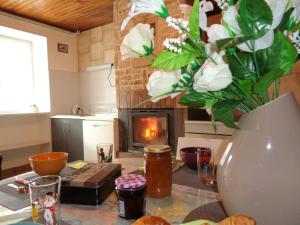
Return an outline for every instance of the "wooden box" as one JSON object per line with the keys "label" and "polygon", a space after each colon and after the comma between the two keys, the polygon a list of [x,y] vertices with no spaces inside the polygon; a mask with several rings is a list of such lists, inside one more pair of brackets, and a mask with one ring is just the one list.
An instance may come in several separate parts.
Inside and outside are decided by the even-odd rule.
{"label": "wooden box", "polygon": [[89,163],[81,169],[75,169],[67,167],[63,170],[61,174],[62,178],[61,191],[61,203],[70,204],[97,205],[101,204],[115,189],[115,179],[121,175],[121,164],[107,164]]}

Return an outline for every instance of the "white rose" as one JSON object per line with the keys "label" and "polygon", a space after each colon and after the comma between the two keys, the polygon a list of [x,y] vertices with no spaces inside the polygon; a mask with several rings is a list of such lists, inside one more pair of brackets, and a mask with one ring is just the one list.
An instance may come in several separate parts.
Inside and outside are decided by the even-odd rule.
{"label": "white rose", "polygon": [[199,7],[199,26],[202,30],[206,30],[207,28],[207,17],[206,12],[212,11],[213,9],[213,5],[211,1],[202,0],[201,2],[200,0]]}
{"label": "white rose", "polygon": [[236,6],[231,6],[223,13],[223,17],[222,17],[225,23],[228,23],[226,24],[230,25],[231,30],[237,34],[240,34],[241,32],[240,28],[237,21],[238,14],[238,10],[237,10]]}
{"label": "white rose", "polygon": [[223,25],[218,24],[214,24],[207,29],[208,42],[212,43],[217,41],[221,39],[229,38],[230,36],[227,30]]}
{"label": "white rose", "polygon": [[194,77],[194,80],[193,89],[198,92],[217,91],[226,88],[232,81],[232,75],[230,70],[228,64],[224,63],[223,58],[222,60],[222,55],[217,53],[214,53],[211,57],[213,58],[213,62],[211,59],[206,60],[204,64],[201,67],[196,73]]}
{"label": "white rose", "polygon": [[[269,47],[273,44],[274,38],[274,30],[280,23],[284,15],[285,10],[288,3],[288,0],[265,0],[272,12],[273,18],[272,24],[270,30],[263,36],[255,40],[255,51],[262,49],[268,48]],[[223,17],[223,19],[230,27],[232,31],[239,35],[241,34],[241,31],[239,26],[237,22],[238,13],[237,8],[237,6],[231,6],[224,12]],[[240,49],[247,52],[252,52],[252,51],[245,42],[242,44],[238,45],[239,49]],[[224,36],[222,39],[227,38],[223,35]],[[247,43],[250,44],[250,42]]]}
{"label": "white rose", "polygon": [[154,46],[154,29],[149,26],[151,25],[147,24],[138,23],[136,26],[134,26],[124,38],[120,48],[122,59],[123,60],[129,58],[137,58],[147,54],[146,50],[145,50],[144,46],[150,49],[155,47]]}
{"label": "white rose", "polygon": [[148,94],[152,97],[153,97],[151,101],[156,102],[166,97],[171,96],[172,98],[176,97],[179,93],[170,94],[166,94],[174,89],[173,88],[172,86],[178,82],[180,78],[180,72],[178,71],[174,72],[154,71],[150,76],[147,85]]}
{"label": "white rose", "polygon": [[284,15],[286,7],[288,3],[288,0],[279,0],[281,1],[275,0],[265,0],[266,2],[269,6],[272,12],[273,17],[272,26],[271,24],[271,29],[275,29],[280,23]]}
{"label": "white rose", "polygon": [[295,21],[297,24],[300,20],[300,0],[295,0],[291,3],[293,4],[290,6],[295,8],[294,11],[293,11],[291,16]]}
{"label": "white rose", "polygon": [[154,14],[163,18],[167,18],[169,15],[169,14],[166,8],[165,4],[163,0],[131,0],[130,6],[130,10],[128,15],[124,20],[121,25],[121,30],[124,30],[129,21],[134,17],[140,14],[147,13]]}

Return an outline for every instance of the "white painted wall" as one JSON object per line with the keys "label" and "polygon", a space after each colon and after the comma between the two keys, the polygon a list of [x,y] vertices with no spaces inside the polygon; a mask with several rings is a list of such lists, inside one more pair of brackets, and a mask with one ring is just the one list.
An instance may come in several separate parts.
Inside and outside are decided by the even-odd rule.
{"label": "white painted wall", "polygon": [[[111,86],[108,80],[108,76],[111,68],[105,68],[103,69],[98,69],[91,71],[85,71],[80,73],[80,100],[82,107],[89,111],[92,114],[107,112],[114,112],[116,109],[116,88]],[[113,68],[110,78],[111,84],[114,86],[115,84],[115,72]]]}
{"label": "white painted wall", "polygon": [[50,87],[51,109],[51,115],[57,115],[72,114],[72,108],[74,104],[79,104],[80,98],[79,99],[80,91],[79,86],[80,78],[77,72],[64,71],[58,70],[51,70],[49,71],[50,75]]}
{"label": "white painted wall", "polygon": [[[2,12],[0,12],[0,25],[40,35],[47,37],[48,41],[48,48],[49,68],[51,69],[64,71],[77,72],[78,68],[77,34],[65,31],[62,31],[54,29],[50,29],[44,26],[39,25],[17,19],[18,18]],[[68,54],[59,52],[57,50],[57,43],[67,44],[69,52]]]}
{"label": "white painted wall", "polygon": [[[67,32],[49,28],[42,25],[33,24],[27,21],[23,21],[6,13],[0,12],[0,25],[40,35],[47,37],[48,49],[48,57],[49,71],[51,106],[51,114],[70,114],[73,105],[79,102],[79,83],[80,77],[78,71],[77,39],[77,34]],[[41,137],[46,137],[45,139],[51,140],[50,114],[42,117],[34,116],[11,116],[0,119],[0,141],[2,146],[14,145],[13,140],[16,144],[32,140],[36,137],[37,140]],[[47,150],[51,150],[51,145],[44,146],[23,148],[6,151],[1,150],[0,153],[4,156],[3,169],[14,167],[26,164],[28,163],[28,156],[40,151]],[[69,49],[69,54],[57,52],[57,43],[67,44]],[[38,118],[40,120],[34,120]]]}

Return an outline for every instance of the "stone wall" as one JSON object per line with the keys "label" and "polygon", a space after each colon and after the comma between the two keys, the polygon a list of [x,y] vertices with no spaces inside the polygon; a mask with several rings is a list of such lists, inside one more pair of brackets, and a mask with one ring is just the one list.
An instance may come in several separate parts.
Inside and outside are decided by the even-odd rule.
{"label": "stone wall", "polygon": [[79,71],[84,71],[88,67],[97,65],[102,64],[110,64],[114,62],[114,27],[113,23],[107,25],[94,28],[83,32],[79,34],[78,39],[78,47],[79,67]]}
{"label": "stone wall", "polygon": [[[131,59],[121,60],[120,47],[122,41],[124,37],[135,24],[140,23],[147,23],[153,25],[155,29],[155,36],[154,45],[156,54],[163,49],[162,43],[166,38],[177,37],[178,33],[174,30],[168,27],[165,20],[153,15],[143,14],[137,16],[129,22],[125,30],[120,32],[120,26],[125,17],[128,15],[129,7],[128,9],[129,0],[116,0],[114,3],[114,20],[115,42],[115,54],[116,76],[117,100],[117,106],[120,108],[131,108],[150,98],[147,93],[146,86],[149,75],[155,70],[149,67],[150,63],[144,59]],[[182,108],[182,106],[176,103],[176,99],[165,98],[157,103],[146,102],[136,107],[140,108]],[[179,0],[167,0],[166,4],[169,12],[173,17],[178,18],[183,16],[179,8]]]}

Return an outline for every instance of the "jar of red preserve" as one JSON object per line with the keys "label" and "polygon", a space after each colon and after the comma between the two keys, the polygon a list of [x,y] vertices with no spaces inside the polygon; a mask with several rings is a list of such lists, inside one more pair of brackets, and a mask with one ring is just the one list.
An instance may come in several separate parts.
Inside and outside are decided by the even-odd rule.
{"label": "jar of red preserve", "polygon": [[134,174],[124,175],[117,178],[115,182],[116,186],[116,194],[118,199],[119,211],[119,216],[128,219],[136,219],[143,216],[145,212],[146,202],[146,179],[142,175]]}

